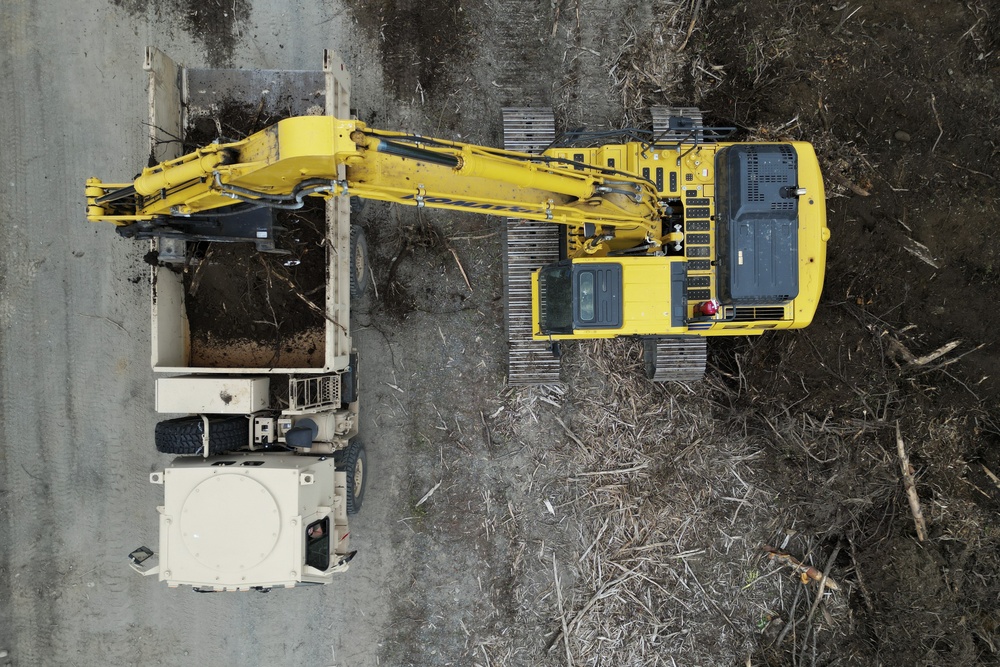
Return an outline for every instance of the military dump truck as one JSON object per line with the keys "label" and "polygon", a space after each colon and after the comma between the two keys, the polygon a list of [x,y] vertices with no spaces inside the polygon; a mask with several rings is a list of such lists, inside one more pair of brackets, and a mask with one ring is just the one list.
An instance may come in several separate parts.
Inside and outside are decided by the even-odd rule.
{"label": "military dump truck", "polygon": [[[363,294],[367,279],[366,247],[361,229],[351,227],[349,202],[332,198],[318,208],[314,242],[300,243],[298,230],[288,235],[298,252],[280,247],[283,221],[268,208],[246,207],[227,215],[191,217],[186,230],[130,228],[129,237],[150,239],[152,368],[156,375],[155,410],[169,417],[155,426],[157,451],[181,456],[148,476],[151,483],[163,486],[164,503],[159,508],[159,549],[140,547],[128,556],[133,569],[174,586],[189,585],[200,591],[264,590],[330,582],[335,574],[346,570],[351,559],[348,519],[361,508],[366,481],[366,453],[358,435],[358,359],[350,334],[350,300]],[[151,161],[171,160],[182,152],[179,138],[189,137],[200,124],[217,125],[222,107],[241,104],[257,113],[349,115],[350,78],[336,54],[325,52],[321,71],[255,71],[184,68],[151,47],[144,62],[149,78]],[[249,320],[279,318],[293,301],[319,311],[282,337],[280,350],[260,349],[259,337],[237,335],[258,325],[242,321],[233,300],[208,300],[198,312],[196,300],[247,282],[247,267],[220,262],[219,252],[205,257],[206,241],[215,249],[243,246],[269,260],[267,303],[287,292],[286,307],[248,309]],[[320,284],[306,296],[292,271],[308,260]]]}

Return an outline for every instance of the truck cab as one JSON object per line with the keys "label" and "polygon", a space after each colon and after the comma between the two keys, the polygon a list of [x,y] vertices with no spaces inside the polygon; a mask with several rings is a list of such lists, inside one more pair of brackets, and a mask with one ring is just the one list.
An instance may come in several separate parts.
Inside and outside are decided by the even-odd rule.
{"label": "truck cab", "polygon": [[145,575],[155,575],[172,588],[187,584],[202,592],[261,590],[330,583],[336,573],[345,571],[354,554],[349,548],[348,509],[360,506],[364,485],[364,459],[355,457],[345,469],[344,457],[244,452],[207,457],[179,457],[162,470],[151,473],[150,482],[164,486],[164,504],[158,508],[160,529],[158,562],[149,548],[139,548],[130,555],[131,567]]}

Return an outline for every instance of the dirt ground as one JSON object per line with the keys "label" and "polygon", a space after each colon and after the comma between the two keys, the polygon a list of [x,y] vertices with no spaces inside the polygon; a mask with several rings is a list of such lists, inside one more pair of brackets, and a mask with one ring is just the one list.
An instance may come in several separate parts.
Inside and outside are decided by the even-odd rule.
{"label": "dirt ground", "polygon": [[[697,105],[716,124],[737,126],[740,138],[810,141],[816,146],[826,179],[830,240],[826,286],[817,319],[805,330],[711,343],[708,379],[697,385],[652,385],[642,378],[639,347],[630,341],[568,346],[561,387],[506,387],[500,221],[368,204],[356,219],[367,233],[376,288],[355,310],[353,327],[363,366],[363,426],[374,477],[351,535],[361,552],[349,573],[324,591],[284,591],[265,596],[195,596],[131,576],[122,555],[153,533],[156,494],[140,488],[148,469],[163,463],[152,450],[152,375],[148,368],[148,316],[141,249],[85,227],[78,192],[95,165],[70,136],[58,139],[59,155],[71,155],[63,204],[29,217],[48,172],[30,166],[43,145],[31,113],[56,105],[24,84],[49,61],[29,46],[43,35],[38,17],[6,7],[4,78],[15,82],[20,112],[1,119],[5,136],[26,136],[0,160],[18,186],[3,197],[3,421],[0,642],[14,664],[158,664],[479,665],[991,665],[1000,663],[1000,486],[999,359],[991,333],[1000,322],[988,304],[1000,281],[997,253],[999,13],[985,0],[855,3],[554,0],[298,3],[117,0],[94,9],[113,19],[116,39],[153,43],[192,65],[315,68],[321,47],[337,47],[353,74],[353,107],[370,125],[501,146],[501,106],[552,106],[561,128],[648,126],[650,104]],[[97,50],[101,86],[129,71],[125,108],[104,110],[91,122],[126,137],[133,161],[112,140],[96,141],[102,168],[133,171],[143,164],[144,88],[137,53],[112,53],[102,25],[85,23],[67,50]],[[55,551],[79,554],[72,567],[55,557],[35,527],[83,507],[85,519],[54,541]],[[928,531],[920,541],[903,486],[897,439],[908,453]],[[97,409],[100,393],[130,409],[103,425],[74,422]],[[18,391],[37,358],[63,359],[40,375],[50,388]],[[29,219],[60,221],[41,242],[12,227]],[[72,104],[100,105],[101,96],[74,88],[59,74]],[[104,259],[61,266],[31,283],[39,265],[72,262],[76,251]],[[49,431],[34,417],[42,403],[63,407]]]}
{"label": "dirt ground", "polygon": [[[739,139],[808,140],[816,145],[826,176],[831,239],[823,304],[809,330],[711,344],[710,379],[698,387],[655,387],[638,380],[638,353],[627,344],[580,346],[569,353],[561,391],[503,390],[495,347],[457,342],[440,317],[457,315],[477,332],[496,329],[499,310],[496,278],[467,264],[496,270],[494,237],[463,240],[489,231],[489,223],[385,212],[405,238],[390,239],[378,227],[382,285],[407,292],[409,314],[373,303],[370,324],[392,340],[411,326],[441,333],[445,376],[413,377],[423,398],[406,409],[441,416],[433,430],[414,424],[428,459],[414,470],[412,497],[446,479],[412,526],[483,572],[463,590],[486,592],[492,614],[455,632],[445,613],[429,628],[435,607],[454,608],[432,592],[449,581],[427,553],[427,579],[415,579],[412,610],[398,611],[395,661],[421,665],[431,657],[409,657],[413,642],[484,664],[996,664],[1000,636],[997,511],[1000,501],[994,316],[986,305],[997,287],[996,252],[998,16],[984,3],[795,4],[759,1],[728,7],[719,3],[655,3],[639,8],[582,2],[497,7],[440,2],[422,23],[390,2],[358,19],[369,35],[384,40],[384,75],[399,101],[410,101],[426,118],[421,131],[498,143],[498,106],[523,103],[552,104],[563,127],[607,128],[649,123],[643,111],[653,104],[697,104],[718,125],[737,126]],[[902,484],[897,437],[908,453],[929,535],[919,542]],[[836,592],[798,583],[788,559],[768,557],[767,545],[835,579]],[[458,249],[475,286],[470,295],[443,243],[426,244],[428,226]],[[479,507],[479,523],[461,517]]]}

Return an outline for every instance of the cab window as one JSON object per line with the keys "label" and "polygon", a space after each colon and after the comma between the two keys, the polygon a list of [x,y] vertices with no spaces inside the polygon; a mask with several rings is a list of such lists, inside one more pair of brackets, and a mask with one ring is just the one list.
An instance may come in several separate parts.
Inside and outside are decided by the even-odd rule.
{"label": "cab window", "polygon": [[306,565],[324,571],[329,568],[330,556],[330,549],[329,518],[325,517],[308,525],[305,532],[306,544]]}

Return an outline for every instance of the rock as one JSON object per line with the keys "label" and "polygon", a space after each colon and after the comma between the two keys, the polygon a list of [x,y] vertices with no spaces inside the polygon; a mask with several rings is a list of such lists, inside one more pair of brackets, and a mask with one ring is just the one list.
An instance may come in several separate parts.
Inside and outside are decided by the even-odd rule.
{"label": "rock", "polygon": [[899,141],[904,143],[909,142],[911,138],[910,134],[902,130],[897,130],[894,134],[894,138]]}

